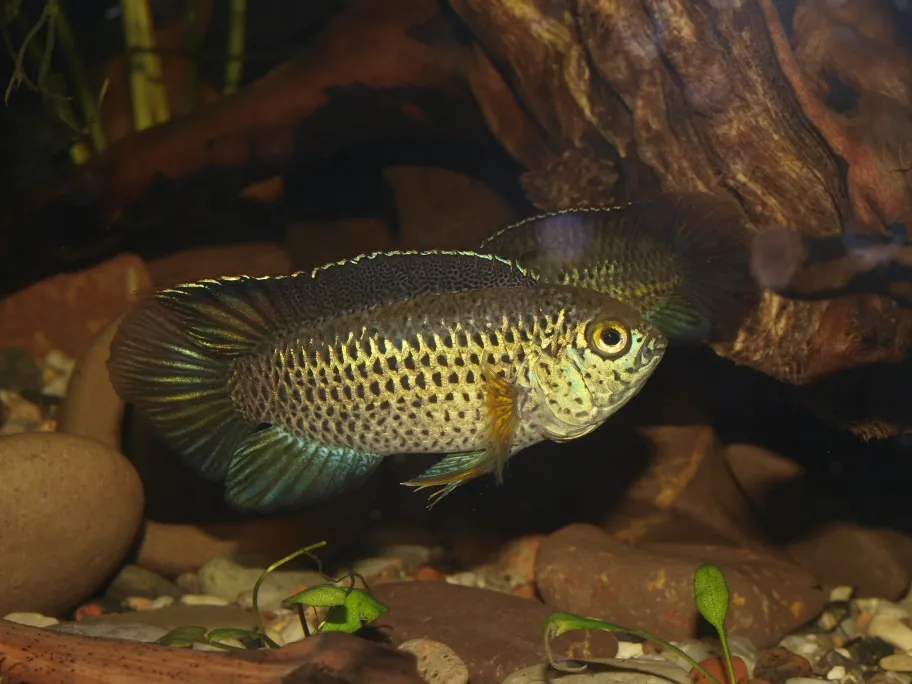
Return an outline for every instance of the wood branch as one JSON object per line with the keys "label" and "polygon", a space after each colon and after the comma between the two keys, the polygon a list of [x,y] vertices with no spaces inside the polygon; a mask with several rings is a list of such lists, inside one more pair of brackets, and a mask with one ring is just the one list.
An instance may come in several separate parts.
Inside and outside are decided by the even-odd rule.
{"label": "wood branch", "polygon": [[[834,236],[849,228],[877,233],[885,223],[909,218],[910,191],[904,180],[843,118],[826,108],[817,89],[808,85],[770,0],[721,3],[704,0],[578,0],[568,4],[541,0],[452,0],[452,5],[503,74],[521,104],[542,129],[556,159],[532,167],[524,180],[530,199],[544,209],[603,204],[659,192],[715,191],[728,193],[739,201],[751,230],[777,225],[810,236]],[[883,297],[858,297],[816,302],[791,300],[768,291],[735,335],[714,340],[712,347],[722,355],[784,381],[800,384],[865,360],[900,361],[908,342],[910,314]],[[840,173],[839,162],[848,163],[847,183]]]}
{"label": "wood branch", "polygon": [[[436,0],[363,0],[333,20],[303,54],[274,68],[270,73],[237,92],[189,115],[122,139],[96,158],[36,187],[19,205],[4,212],[0,234],[0,276],[20,286],[46,274],[48,268],[70,268],[85,255],[84,245],[106,241],[131,226],[112,223],[126,216],[140,216],[146,224],[161,198],[140,206],[154,186],[171,192],[194,184],[202,174],[222,172],[219,182],[231,191],[231,183],[225,184],[224,171],[235,173],[237,187],[279,173],[294,153],[296,162],[321,159],[360,144],[404,138],[443,138],[476,145],[493,141],[475,104],[456,56],[471,57],[469,49],[458,44],[443,51],[421,37],[423,28],[441,19],[442,13]],[[35,233],[43,234],[40,253],[28,256],[38,242],[22,238]],[[45,272],[25,274],[24,267],[37,261]],[[79,235],[79,249],[71,243]]]}
{"label": "wood branch", "polygon": [[179,681],[220,684],[288,684],[330,680],[342,684],[422,684],[413,656],[360,638],[338,633],[321,634],[276,650],[209,652],[115,639],[77,636],[0,620],[0,680],[5,684],[152,684],[156,682]]}

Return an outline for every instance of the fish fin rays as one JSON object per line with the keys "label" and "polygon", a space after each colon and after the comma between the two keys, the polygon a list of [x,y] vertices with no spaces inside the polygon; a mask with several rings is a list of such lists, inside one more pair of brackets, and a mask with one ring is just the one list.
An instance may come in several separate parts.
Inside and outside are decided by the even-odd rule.
{"label": "fish fin rays", "polygon": [[703,339],[709,332],[713,323],[684,296],[677,294],[670,297],[648,312],[643,316],[647,321],[656,326],[668,337],[677,342],[697,342]]}
{"label": "fish fin rays", "polygon": [[228,468],[226,480],[226,498],[232,506],[242,510],[254,510],[262,512],[278,512],[329,500],[345,490],[358,486],[381,463],[381,456],[348,448],[322,445],[300,439],[275,426],[270,426],[251,435],[240,444]]}
{"label": "fish fin rays", "polygon": [[489,449],[470,452],[466,452],[451,454],[445,457],[426,470],[419,476],[400,484],[413,487],[418,491],[427,487],[440,486],[441,488],[431,494],[430,499],[429,509],[461,485],[490,471],[489,462]]}
{"label": "fish fin rays", "polygon": [[512,453],[512,446],[518,421],[516,410],[518,390],[515,385],[489,369],[486,373],[486,408],[488,416],[488,430],[489,448],[476,451],[451,454],[436,463],[419,476],[401,484],[414,487],[418,490],[433,486],[442,486],[430,495],[429,509],[462,484],[492,471],[500,484],[503,480],[503,471]]}
{"label": "fish fin rays", "polygon": [[174,313],[163,309],[154,298],[146,298],[139,301],[121,322],[111,345],[108,367],[109,377],[118,395],[143,413],[167,445],[181,455],[182,459],[207,479],[218,480],[223,478],[234,449],[255,427],[244,419],[232,402],[228,386],[229,360],[211,354],[184,333],[182,324]]}

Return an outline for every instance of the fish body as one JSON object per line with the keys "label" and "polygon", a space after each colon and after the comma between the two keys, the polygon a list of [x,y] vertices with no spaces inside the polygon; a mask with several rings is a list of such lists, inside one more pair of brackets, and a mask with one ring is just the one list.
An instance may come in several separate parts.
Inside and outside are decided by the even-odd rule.
{"label": "fish body", "polygon": [[426,252],[374,255],[283,278],[209,280],[165,290],[140,303],[124,319],[112,345],[109,369],[116,391],[142,411],[170,444],[204,475],[225,481],[228,501],[240,509],[275,510],[325,500],[361,482],[388,454],[439,453],[448,455],[409,484],[416,487],[441,486],[437,498],[485,472],[500,476],[507,460],[521,449],[546,439],[564,441],[589,433],[634,396],[656,367],[665,350],[666,338],[630,307],[596,291],[542,283],[514,263],[487,254]]}
{"label": "fish body", "polygon": [[755,290],[750,271],[745,221],[735,201],[706,192],[676,195],[667,195],[615,207],[574,209],[535,216],[503,228],[485,240],[478,250],[516,259],[536,272],[544,281],[593,289],[630,304],[674,340],[702,339],[716,323],[731,324],[745,311]]}

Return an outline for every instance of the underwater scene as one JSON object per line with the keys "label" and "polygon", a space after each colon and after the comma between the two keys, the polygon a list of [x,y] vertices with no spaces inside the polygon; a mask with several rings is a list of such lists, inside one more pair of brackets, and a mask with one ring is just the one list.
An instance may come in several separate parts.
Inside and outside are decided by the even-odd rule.
{"label": "underwater scene", "polygon": [[0,0],[0,204],[0,684],[825,684],[912,684],[912,3],[899,0]]}

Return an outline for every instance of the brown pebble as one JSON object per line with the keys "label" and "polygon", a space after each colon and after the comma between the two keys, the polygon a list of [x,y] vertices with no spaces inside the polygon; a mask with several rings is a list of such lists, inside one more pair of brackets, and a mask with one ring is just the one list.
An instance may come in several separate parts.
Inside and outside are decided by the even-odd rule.
{"label": "brown pebble", "polygon": [[414,579],[420,581],[445,581],[446,575],[436,568],[429,566],[420,566],[414,573]]}

